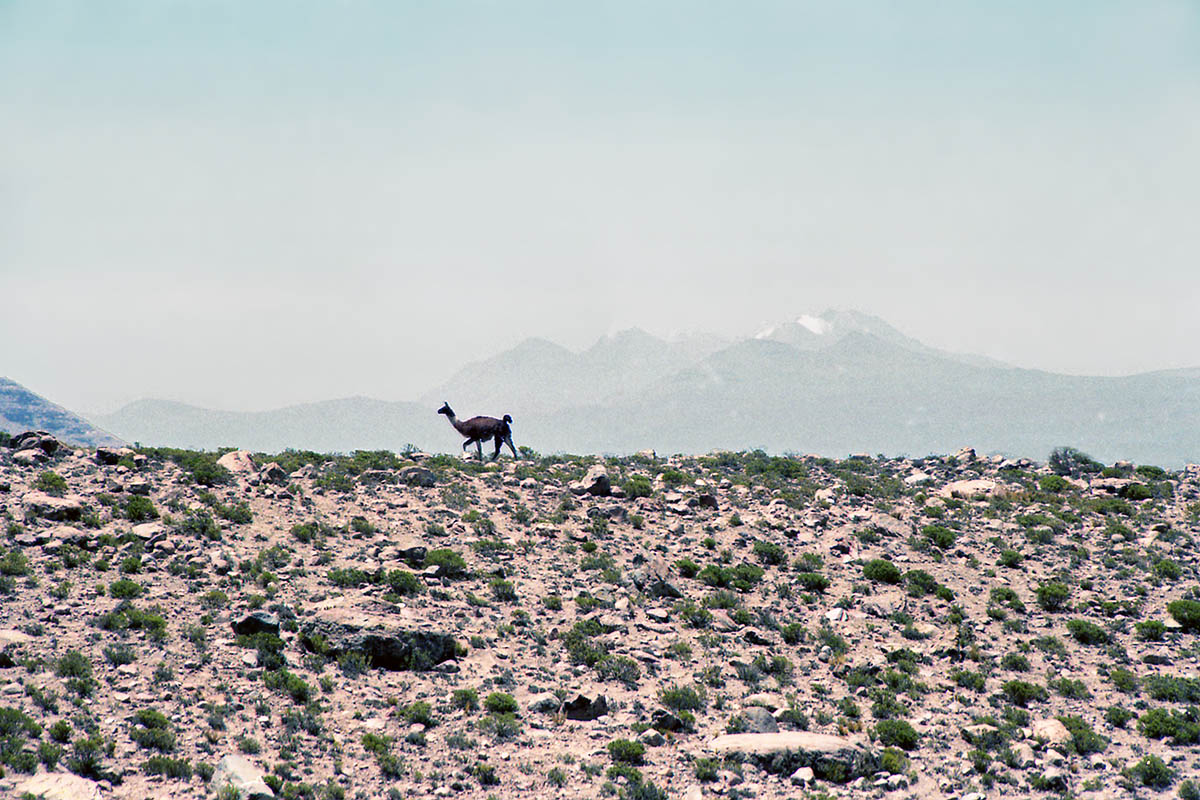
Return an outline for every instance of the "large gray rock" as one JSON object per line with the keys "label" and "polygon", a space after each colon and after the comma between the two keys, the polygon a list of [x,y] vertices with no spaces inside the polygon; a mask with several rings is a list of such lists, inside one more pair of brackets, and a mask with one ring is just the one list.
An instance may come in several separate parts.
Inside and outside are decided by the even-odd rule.
{"label": "large gray rock", "polygon": [[232,786],[238,790],[240,800],[270,800],[276,796],[263,779],[265,772],[243,756],[230,754],[222,758],[218,763],[211,779],[210,786],[218,792],[225,786]]}
{"label": "large gray rock", "polygon": [[287,484],[288,475],[277,462],[270,462],[262,467],[259,473],[259,478],[261,482],[279,485]]}
{"label": "large gray rock", "polygon": [[742,715],[746,724],[746,733],[775,733],[779,731],[778,724],[769,710],[759,706],[753,706],[745,709]]}
{"label": "large gray rock", "polygon": [[343,653],[361,653],[371,666],[389,670],[428,670],[455,657],[457,651],[455,638],[414,617],[412,608],[385,618],[352,607],[334,606],[317,611],[313,617],[301,625],[302,641],[309,649],[335,657]]}
{"label": "large gray rock", "polygon": [[54,772],[35,775],[17,786],[14,796],[20,797],[31,796],[43,800],[101,800],[102,796],[98,783],[70,773]]}
{"label": "large gray rock", "polygon": [[58,521],[77,521],[81,518],[83,510],[83,499],[76,495],[66,495],[62,497],[55,497],[40,491],[30,491],[23,497],[23,502],[27,519],[34,517]]}
{"label": "large gray rock", "polygon": [[769,773],[790,775],[803,766],[811,767],[817,777],[836,782],[845,782],[861,776],[872,776],[878,769],[878,753],[861,741],[832,735],[794,731],[774,733],[747,733],[719,736],[708,743],[708,750],[719,756],[739,756],[753,761]]}

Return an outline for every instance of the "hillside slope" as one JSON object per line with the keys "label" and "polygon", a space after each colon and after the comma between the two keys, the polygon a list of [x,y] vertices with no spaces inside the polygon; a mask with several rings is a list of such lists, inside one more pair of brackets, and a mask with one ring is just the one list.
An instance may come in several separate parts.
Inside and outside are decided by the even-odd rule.
{"label": "hillside slope", "polygon": [[1090,799],[1193,791],[1200,731],[1191,708],[1198,697],[1200,474],[1062,460],[1065,479],[1040,464],[974,457],[834,460],[723,453],[698,458],[548,459],[482,465],[446,457],[247,455],[216,456],[147,449],[108,467],[94,453],[69,451],[27,467],[0,450],[0,499],[9,525],[0,568],[0,717],[6,727],[0,793],[16,797],[53,781],[78,780],[71,797],[136,798],[212,797],[229,764],[276,796],[325,798],[438,796],[671,797],[894,797],[1043,797],[1048,790]]}

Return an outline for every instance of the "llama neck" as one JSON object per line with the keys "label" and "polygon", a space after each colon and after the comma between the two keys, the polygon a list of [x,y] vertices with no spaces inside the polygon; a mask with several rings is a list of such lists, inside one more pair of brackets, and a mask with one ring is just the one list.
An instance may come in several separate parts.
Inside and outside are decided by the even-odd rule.
{"label": "llama neck", "polygon": [[446,416],[451,424],[455,429],[461,433],[463,433],[463,429],[462,424],[453,413],[448,413]]}

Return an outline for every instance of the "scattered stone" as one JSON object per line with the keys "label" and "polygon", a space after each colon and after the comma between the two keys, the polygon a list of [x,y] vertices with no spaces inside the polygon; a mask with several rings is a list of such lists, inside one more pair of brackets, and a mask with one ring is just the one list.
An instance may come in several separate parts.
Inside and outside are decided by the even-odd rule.
{"label": "scattered stone", "polygon": [[288,475],[277,462],[270,462],[262,467],[258,474],[260,481],[264,483],[268,483],[278,485],[285,485],[288,480]]}
{"label": "scattered stone", "polygon": [[1054,718],[1034,720],[1031,727],[1033,738],[1044,741],[1050,745],[1063,744],[1072,740],[1071,734],[1062,722]]}
{"label": "scattered stone", "polygon": [[115,466],[123,459],[132,459],[135,454],[134,450],[124,447],[118,448],[98,447],[95,454],[95,459],[98,464],[109,466]]}
{"label": "scattered stone", "polygon": [[741,713],[745,723],[747,733],[777,733],[779,730],[777,722],[768,710],[759,706],[752,706],[747,708]]}
{"label": "scattered stone", "polygon": [[968,499],[986,498],[1000,495],[999,485],[996,481],[988,479],[972,479],[952,482],[943,487],[939,494],[944,497]]}

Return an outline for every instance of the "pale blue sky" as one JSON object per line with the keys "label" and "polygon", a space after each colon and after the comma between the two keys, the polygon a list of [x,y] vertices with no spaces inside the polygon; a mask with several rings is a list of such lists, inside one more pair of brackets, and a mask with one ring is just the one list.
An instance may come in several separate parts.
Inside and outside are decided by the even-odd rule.
{"label": "pale blue sky", "polygon": [[459,3],[69,2],[0,0],[0,372],[75,409],[104,411],[146,395],[229,408],[259,408],[353,394],[405,400],[461,365],[538,334],[577,348],[618,327],[751,333],[763,324],[836,305],[875,313],[930,344],[1048,369],[1111,374],[1200,363],[1200,22],[1196,2]]}

